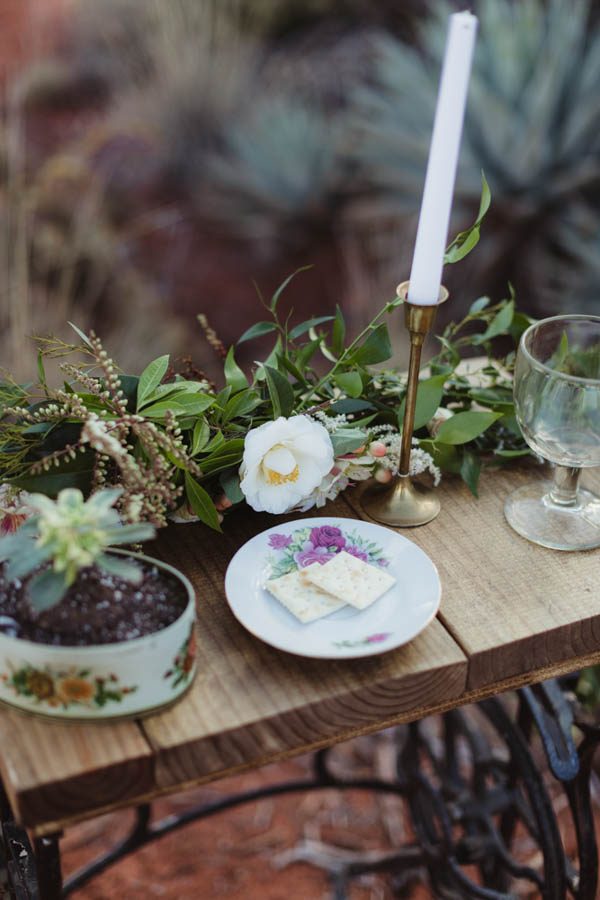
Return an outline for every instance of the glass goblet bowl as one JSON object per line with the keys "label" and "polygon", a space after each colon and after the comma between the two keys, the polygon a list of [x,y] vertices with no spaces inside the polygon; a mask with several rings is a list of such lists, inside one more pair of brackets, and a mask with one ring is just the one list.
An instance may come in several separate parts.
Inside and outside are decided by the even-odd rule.
{"label": "glass goblet bowl", "polygon": [[582,469],[600,466],[600,316],[566,315],[545,319],[532,324],[521,336],[515,365],[514,388],[515,414],[526,441],[535,453],[554,465],[554,482],[537,480],[514,491],[505,502],[505,516],[510,525],[522,536],[545,547],[563,550],[584,550],[600,546],[600,498],[578,486]]}

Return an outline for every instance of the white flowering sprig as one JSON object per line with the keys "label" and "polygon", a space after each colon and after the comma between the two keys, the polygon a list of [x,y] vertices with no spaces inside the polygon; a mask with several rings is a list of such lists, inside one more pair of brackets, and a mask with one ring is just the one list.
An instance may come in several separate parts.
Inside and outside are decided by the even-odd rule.
{"label": "white flowering sprig", "polygon": [[29,495],[27,503],[31,513],[18,530],[0,539],[0,562],[5,563],[4,577],[10,582],[25,578],[35,572],[28,585],[28,596],[34,609],[41,611],[55,605],[74,582],[81,569],[94,565],[106,573],[137,583],[142,579],[142,571],[134,561],[107,554],[109,547],[143,541],[153,537],[156,530],[148,523],[123,525],[114,505],[121,494],[121,489],[104,490],[96,492],[87,502],[78,489],[66,489],[60,492],[55,502],[40,494]]}

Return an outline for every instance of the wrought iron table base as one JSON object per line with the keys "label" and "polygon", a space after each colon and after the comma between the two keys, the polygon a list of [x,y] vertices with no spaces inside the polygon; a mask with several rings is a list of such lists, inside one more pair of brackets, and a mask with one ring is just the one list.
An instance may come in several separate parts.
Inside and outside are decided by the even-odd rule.
{"label": "wrought iron table base", "polygon": [[[333,900],[345,900],[349,879],[367,873],[386,872],[399,896],[407,896],[415,880],[427,880],[436,898],[488,898],[492,900],[510,900],[515,880],[526,881],[545,900],[595,900],[598,877],[598,858],[590,793],[592,755],[600,740],[600,729],[579,719],[576,723],[584,736],[577,749],[573,739],[574,709],[556,680],[519,690],[516,716],[510,717],[505,702],[493,697],[466,711],[459,709],[397,729],[397,780],[389,781],[378,778],[348,779],[338,777],[331,767],[329,749],[314,754],[313,777],[260,788],[188,809],[179,815],[152,822],[150,804],[137,807],[134,827],[123,841],[61,883],[59,834],[33,841],[39,881],[34,879],[31,846],[24,831],[10,822],[6,802],[2,811],[4,864],[14,900],[60,900],[133,851],[192,822],[246,803],[283,794],[316,790],[364,790],[394,795],[405,800],[415,841],[396,850],[361,854],[308,845],[288,854],[288,859],[307,860],[329,871]],[[531,753],[530,742],[537,735],[541,740],[550,771],[566,792],[576,835],[578,867],[566,857],[548,789]],[[518,831],[524,829],[538,848],[541,862],[539,871],[514,857],[511,851]],[[474,866],[479,875],[477,883],[464,870]]]}

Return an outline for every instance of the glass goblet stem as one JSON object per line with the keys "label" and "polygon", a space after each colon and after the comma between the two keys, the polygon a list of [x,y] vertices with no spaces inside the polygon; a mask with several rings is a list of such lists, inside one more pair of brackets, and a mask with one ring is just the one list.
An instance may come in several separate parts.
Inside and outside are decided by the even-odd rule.
{"label": "glass goblet stem", "polygon": [[581,472],[581,468],[559,465],[555,465],[554,482],[551,490],[549,496],[550,501],[560,507],[576,507],[578,504],[578,485]]}

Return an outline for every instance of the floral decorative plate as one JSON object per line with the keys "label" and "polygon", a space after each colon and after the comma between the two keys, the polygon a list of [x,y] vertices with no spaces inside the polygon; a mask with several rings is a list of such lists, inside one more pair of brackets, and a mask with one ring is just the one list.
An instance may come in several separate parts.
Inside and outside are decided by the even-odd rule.
{"label": "floral decorative plate", "polygon": [[[349,518],[316,517],[297,520],[275,526],[254,537],[241,547],[230,562],[225,579],[225,591],[231,610],[241,624],[252,634],[278,649],[312,658],[354,658],[380,654],[408,642],[427,626],[440,606],[441,587],[437,569],[427,554],[411,541],[391,530],[375,524]],[[342,550],[372,565],[385,567],[397,582],[370,607],[362,611],[346,606],[330,615],[308,624],[302,624],[264,588],[267,581],[316,562],[325,562]]]}

